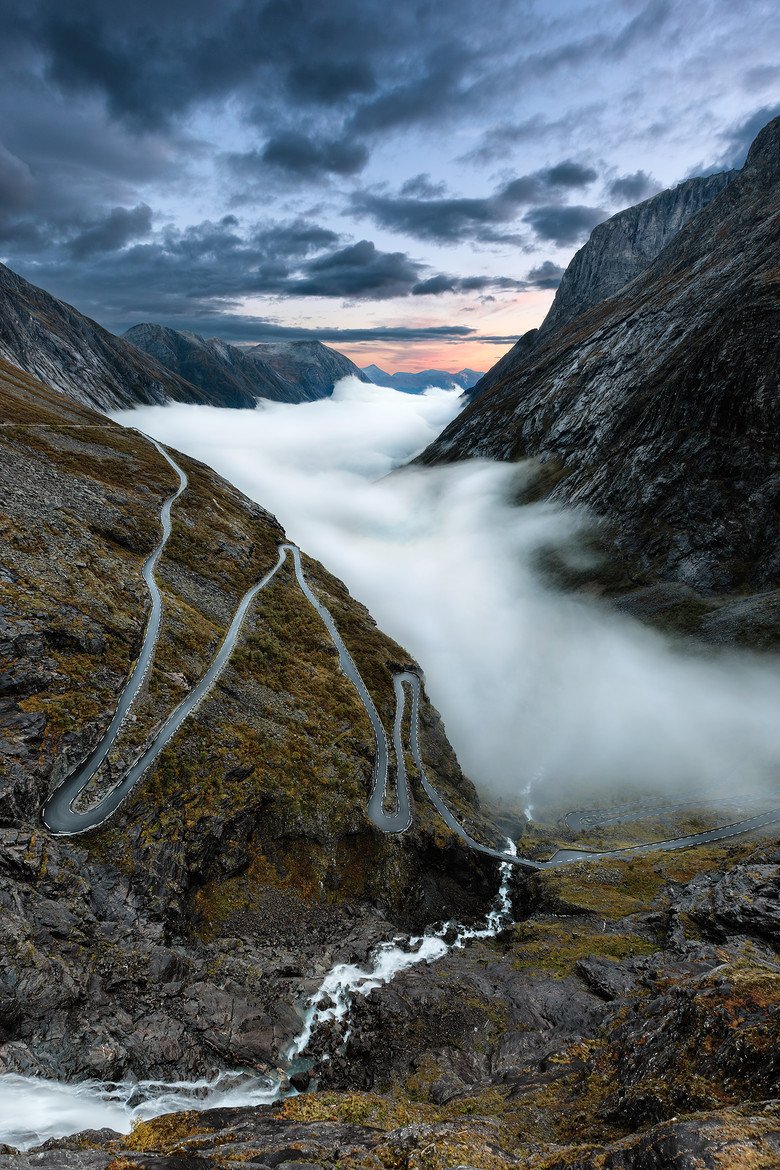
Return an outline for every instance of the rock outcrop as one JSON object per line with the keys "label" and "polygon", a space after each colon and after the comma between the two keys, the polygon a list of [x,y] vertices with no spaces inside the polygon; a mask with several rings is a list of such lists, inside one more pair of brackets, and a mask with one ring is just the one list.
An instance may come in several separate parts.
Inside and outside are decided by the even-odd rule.
{"label": "rock outcrop", "polygon": [[721,193],[738,172],[729,171],[707,176],[690,179],[672,189],[663,191],[639,204],[621,211],[595,228],[587,241],[567,266],[551,307],[541,326],[526,332],[500,360],[472,386],[468,396],[474,397],[510,376],[521,372],[536,342],[589,308],[613,296],[648,267],[655,258],[689,220]]}
{"label": "rock outcrop", "polygon": [[174,401],[202,403],[207,400],[200,390],[124,340],[113,335],[95,322],[0,264],[0,356],[23,371],[36,377],[76,401],[101,411]]}
{"label": "rock outcrop", "polygon": [[619,546],[653,575],[680,580],[703,590],[772,588],[780,581],[780,551],[774,519],[780,473],[780,281],[780,119],[775,119],[757,136],[742,171],[680,229],[647,268],[614,295],[541,334],[520,367],[505,366],[419,459],[426,464],[481,455],[510,461],[534,456],[545,464],[555,499],[588,507],[607,521]]}
{"label": "rock outcrop", "polygon": [[486,373],[481,376],[467,392],[467,397],[472,400],[499,381],[503,380],[522,369],[535,345],[540,331],[534,328],[522,335],[511,349]]}
{"label": "rock outcrop", "polygon": [[363,372],[346,356],[318,341],[303,341],[285,342],[262,342],[250,348],[249,354],[254,360],[265,362],[275,370],[278,376],[284,379],[298,396],[290,401],[312,400],[329,396],[332,392],[335,383],[342,378],[352,376],[363,382],[370,381]]}
{"label": "rock outcrop", "polygon": [[124,334],[125,339],[175,374],[199,387],[208,402],[220,406],[253,407],[258,399],[297,403],[327,397],[339,379],[351,375],[363,381],[368,380],[348,358],[316,341],[264,343],[249,347],[234,346],[215,338],[207,340],[195,333],[180,331],[154,324],[138,324]]}

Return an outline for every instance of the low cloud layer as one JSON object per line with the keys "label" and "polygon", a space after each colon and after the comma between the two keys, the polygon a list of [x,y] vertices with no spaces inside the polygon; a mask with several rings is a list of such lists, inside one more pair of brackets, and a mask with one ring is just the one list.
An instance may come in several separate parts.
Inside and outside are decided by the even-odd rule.
{"label": "low cloud layer", "polygon": [[554,547],[576,557],[580,518],[541,503],[518,508],[509,502],[528,470],[521,466],[479,461],[438,469],[388,473],[429,442],[459,409],[456,394],[436,389],[414,397],[345,379],[331,399],[299,406],[270,404],[252,413],[188,406],[141,409],[117,417],[207,462],[280,517],[290,536],[342,578],[388,632],[417,656],[462,764],[482,791],[519,798],[530,785],[532,802],[583,806],[606,788],[622,793],[673,792],[677,798],[701,788],[749,791],[775,775],[780,756],[780,679],[774,662],[725,653],[709,659],[674,647],[654,633],[587,600],[563,597],[545,587],[535,568],[540,551]]}

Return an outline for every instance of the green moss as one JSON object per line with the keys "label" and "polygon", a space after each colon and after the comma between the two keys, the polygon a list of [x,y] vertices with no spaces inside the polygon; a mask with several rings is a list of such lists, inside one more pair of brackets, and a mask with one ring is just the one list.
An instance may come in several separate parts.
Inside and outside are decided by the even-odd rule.
{"label": "green moss", "polygon": [[573,973],[577,962],[592,955],[619,960],[629,957],[652,954],[658,949],[657,944],[632,933],[617,933],[600,929],[597,923],[573,922],[569,919],[557,919],[553,921],[533,921],[519,924],[513,928],[512,963],[515,969],[533,973],[537,972],[563,978]]}

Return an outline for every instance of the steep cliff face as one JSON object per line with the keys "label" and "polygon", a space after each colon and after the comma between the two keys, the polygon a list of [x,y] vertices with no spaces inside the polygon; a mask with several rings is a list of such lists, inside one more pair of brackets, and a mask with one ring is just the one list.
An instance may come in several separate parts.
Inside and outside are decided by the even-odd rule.
{"label": "steep cliff face", "polygon": [[[495,866],[470,853],[446,830],[416,788],[413,827],[401,837],[381,834],[365,816],[375,745],[366,712],[340,667],[327,631],[286,565],[255,601],[226,670],[107,825],[75,839],[53,837],[41,826],[40,809],[52,787],[89,753],[107,726],[142,640],[149,600],[140,569],[159,538],[159,507],[175,486],[174,472],[147,439],[72,402],[0,362],[2,503],[0,507],[0,1046],[0,1070],[56,1076],[178,1076],[270,1062],[300,1026],[293,1005],[303,981],[327,968],[334,956],[360,957],[390,921],[416,923],[481,909],[495,886]],[[102,771],[85,794],[87,803],[116,782],[208,666],[244,591],[274,565],[283,533],[275,519],[201,464],[178,455],[190,484],[172,509],[173,530],[158,567],[164,618],[152,667]],[[321,565],[306,559],[307,579],[332,613],[388,728],[393,727],[393,672],[409,662],[408,655],[379,631],[367,613]],[[436,712],[426,703],[421,737],[432,774],[466,821],[481,824],[474,788],[461,775]]]}
{"label": "steep cliff face", "polygon": [[537,342],[587,309],[613,296],[638,275],[646,270],[654,259],[689,220],[721,193],[738,172],[728,172],[692,179],[617,214],[595,228],[586,243],[573,257],[564,274],[551,307],[540,328],[528,331],[469,391],[469,397],[476,397],[513,374],[519,373]]}
{"label": "steep cliff face", "polygon": [[509,351],[467,391],[467,399],[473,399],[492,387],[497,381],[502,381],[512,374],[520,370],[535,346],[539,333],[539,329],[532,329],[523,334]]}
{"label": "steep cliff face", "polygon": [[39,378],[76,401],[100,410],[106,410],[175,401],[198,403],[206,401],[203,394],[194,386],[120,338],[116,337],[70,306],[28,282],[0,264],[0,356],[27,373]]}
{"label": "steep cliff face", "polygon": [[207,401],[218,406],[253,407],[258,398],[294,403],[313,400],[330,395],[337,380],[350,374],[367,380],[349,359],[318,342],[278,342],[240,348],[215,338],[207,340],[195,333],[179,331],[155,324],[139,324],[125,332],[125,339],[179,376],[188,380],[201,389]]}
{"label": "steep cliff face", "polygon": [[554,496],[568,503],[585,504],[609,522],[621,547],[640,557],[647,570],[709,590],[772,587],[780,577],[780,561],[775,516],[780,468],[780,400],[778,390],[780,352],[780,120],[774,120],[757,137],[742,171],[677,233],[646,270],[615,295],[540,336],[520,368],[512,368],[482,392],[421,456],[423,462],[449,461],[477,455],[509,460],[535,456],[555,470]]}
{"label": "steep cliff face", "polygon": [[595,228],[586,243],[575,255],[566,269],[551,307],[539,331],[540,339],[568,322],[585,310],[611,297],[647,268],[688,221],[705,207],[728,186],[738,172],[728,171],[709,176],[693,178],[617,214]]}

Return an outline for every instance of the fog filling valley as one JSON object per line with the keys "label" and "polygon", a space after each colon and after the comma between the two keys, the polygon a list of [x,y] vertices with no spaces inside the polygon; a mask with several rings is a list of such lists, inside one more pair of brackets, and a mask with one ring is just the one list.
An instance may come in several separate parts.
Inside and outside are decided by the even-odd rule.
{"label": "fog filling valley", "polygon": [[647,795],[750,792],[773,785],[780,757],[780,681],[776,657],[690,650],[584,596],[564,595],[546,584],[537,566],[540,552],[552,548],[565,557],[576,557],[586,518],[547,503],[513,505],[519,482],[531,475],[525,466],[477,460],[433,469],[411,468],[389,475],[426,446],[461,408],[457,392],[434,389],[415,396],[346,378],[330,398],[299,405],[263,403],[253,411],[176,404],[115,413],[113,417],[211,465],[246,494],[276,514],[293,540],[342,578],[384,629],[416,657],[463,767],[483,794],[510,800],[524,808],[585,806],[609,793],[629,799]]}

